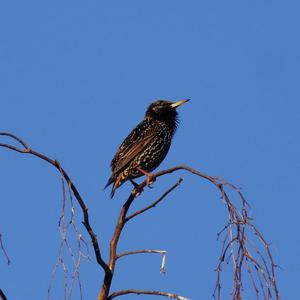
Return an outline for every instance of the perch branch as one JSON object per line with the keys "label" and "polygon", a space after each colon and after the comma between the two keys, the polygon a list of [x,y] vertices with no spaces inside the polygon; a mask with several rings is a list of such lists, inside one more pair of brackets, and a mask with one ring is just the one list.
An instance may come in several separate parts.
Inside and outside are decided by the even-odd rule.
{"label": "perch branch", "polygon": [[[228,214],[228,221],[223,230],[218,235],[218,237],[226,232],[222,247],[217,269],[217,279],[213,296],[216,299],[221,299],[221,274],[224,262],[228,263],[232,259],[233,269],[233,290],[231,294],[233,300],[241,299],[244,288],[242,279],[243,269],[244,267],[248,273],[257,298],[260,290],[266,299],[273,299],[273,295],[276,300],[280,299],[276,281],[275,270],[277,266],[274,262],[270,248],[263,235],[254,224],[248,214],[249,205],[239,188],[226,181],[218,177],[205,174],[185,165],[180,165],[169,169],[158,172],[152,175],[154,180],[159,177],[180,170],[184,170],[197,176],[207,180],[217,187],[221,194],[221,197],[226,205]],[[116,292],[108,297],[117,259],[121,257],[117,255],[117,248],[120,236],[127,221],[145,212],[154,207],[181,183],[181,179],[161,196],[160,198],[148,206],[128,216],[127,214],[135,198],[134,189],[124,204],[120,212],[116,227],[110,243],[110,255],[108,264],[102,259],[98,242],[96,235],[90,226],[89,219],[88,209],[74,184],[64,169],[60,166],[59,162],[48,157],[32,149],[22,140],[16,136],[9,133],[0,133],[0,135],[11,138],[22,146],[21,148],[8,144],[0,143],[0,147],[4,147],[17,152],[29,154],[36,156],[52,165],[60,172],[72,191],[83,212],[83,224],[91,238],[96,258],[99,265],[104,269],[105,273],[102,288],[98,296],[98,300],[103,300],[112,299],[118,296],[129,294],[138,294],[159,295],[184,300],[186,298],[173,294],[155,291],[136,290],[132,289]],[[227,187],[235,191],[239,200],[239,209],[234,205],[227,193]],[[248,232],[252,232],[263,251],[258,248],[256,243],[252,242],[257,256],[255,257],[251,255],[251,241],[248,237]],[[138,186],[138,190],[142,191],[147,184],[147,179]],[[255,273],[259,284],[255,284]]]}
{"label": "perch branch", "polygon": [[6,136],[11,138],[21,144],[25,148],[20,148],[10,145],[11,144],[0,143],[0,147],[4,147],[17,152],[26,154],[30,154],[39,158],[45,161],[55,167],[61,174],[71,189],[78,203],[81,208],[83,215],[83,222],[82,222],[86,229],[91,239],[95,254],[97,262],[103,269],[107,274],[110,270],[108,266],[101,256],[100,248],[97,237],[90,224],[89,219],[88,208],[75,185],[74,184],[71,179],[67,172],[63,169],[58,161],[50,158],[41,153],[38,152],[30,148],[23,140],[12,134],[3,132],[0,132],[0,136]]}
{"label": "perch branch", "polygon": [[108,300],[110,300],[119,296],[130,294],[134,294],[139,295],[143,294],[144,295],[149,295],[162,296],[175,299],[182,300],[188,300],[188,298],[183,297],[173,293],[170,293],[158,291],[148,291],[144,290],[128,289],[129,290],[125,290],[112,293],[107,299]]}
{"label": "perch branch", "polygon": [[[211,176],[200,172],[186,165],[181,165],[152,174],[155,181],[158,177],[181,170],[185,170],[193,174],[209,181],[217,187],[221,194],[221,197],[224,201],[227,207],[229,220],[222,231],[218,234],[218,238],[227,229],[229,240],[226,235],[223,244],[223,249],[219,259],[219,263],[217,269],[217,277],[215,290],[213,295],[215,299],[221,299],[221,293],[220,274],[222,270],[222,265],[225,260],[233,259],[233,283],[232,299],[240,299],[243,289],[242,272],[243,266],[250,261],[254,268],[260,284],[262,276],[265,284],[263,289],[261,287],[263,295],[266,287],[268,299],[273,299],[273,293],[276,300],[280,299],[279,293],[276,281],[275,270],[277,266],[274,262],[270,249],[270,245],[266,241],[262,234],[252,222],[252,218],[248,217],[248,210],[250,206],[241,192],[240,188],[216,176]],[[262,265],[250,255],[246,230],[252,229],[260,244],[265,250],[266,257],[257,249],[258,259],[262,259]],[[241,210],[237,209],[225,190],[225,186],[233,189],[237,194],[241,203]],[[139,185],[138,189],[142,190],[147,184],[146,180]],[[257,297],[257,285],[253,285]],[[248,272],[251,280],[253,274]],[[249,264],[244,267],[248,270]],[[136,217],[136,214],[131,215]],[[140,210],[143,212],[146,210]],[[127,219],[131,217],[130,215]]]}
{"label": "perch branch", "polygon": [[162,257],[162,261],[160,271],[161,273],[165,273],[165,269],[166,251],[164,250],[153,250],[148,249],[144,250],[140,250],[127,252],[120,253],[119,255],[117,255],[116,259],[118,259],[125,256],[132,255],[140,254],[151,253],[160,254]]}
{"label": "perch branch", "polygon": [[[111,272],[105,274],[101,290],[98,296],[98,300],[106,300],[109,294],[110,289],[113,277],[115,267],[118,257],[117,252],[117,248],[120,236],[125,225],[127,221],[127,214],[135,198],[134,188],[123,206],[119,215],[114,233],[110,243],[110,256],[108,265]],[[162,201],[165,197],[179,185],[182,180],[181,178],[178,182],[169,189],[156,201],[149,207],[145,207],[147,208],[136,213],[140,214],[153,207],[158,203]],[[146,181],[144,181],[139,187],[145,183],[146,186]]]}
{"label": "perch branch", "polygon": [[158,199],[148,206],[134,213],[127,217],[126,216],[125,222],[127,222],[133,218],[147,211],[152,208],[153,208],[159,203],[171,192],[180,185],[183,180],[181,177],[174,185],[170,188]]}

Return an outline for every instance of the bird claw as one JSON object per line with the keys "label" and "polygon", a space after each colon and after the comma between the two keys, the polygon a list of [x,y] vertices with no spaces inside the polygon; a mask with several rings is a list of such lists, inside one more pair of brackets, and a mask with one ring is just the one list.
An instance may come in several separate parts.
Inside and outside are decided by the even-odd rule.
{"label": "bird claw", "polygon": [[153,174],[149,174],[147,177],[146,181],[146,185],[150,188],[152,188],[152,184],[154,183],[155,179]]}
{"label": "bird claw", "polygon": [[143,174],[147,176],[146,179],[146,185],[149,187],[154,183],[155,179],[154,175],[153,174],[146,171],[139,167],[137,167],[138,172],[139,171]]}
{"label": "bird claw", "polygon": [[141,195],[141,194],[144,190],[144,189],[138,186],[137,186],[133,189],[132,193],[135,198]]}

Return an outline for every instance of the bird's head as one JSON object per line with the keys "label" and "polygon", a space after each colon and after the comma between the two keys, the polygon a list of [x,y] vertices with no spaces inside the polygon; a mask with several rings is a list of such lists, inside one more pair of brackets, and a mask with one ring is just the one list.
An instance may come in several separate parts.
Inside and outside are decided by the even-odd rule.
{"label": "bird's head", "polygon": [[152,118],[156,120],[164,121],[169,122],[176,122],[177,120],[177,115],[176,108],[185,103],[189,101],[189,99],[185,99],[175,102],[173,102],[165,100],[158,100],[150,104],[146,112],[146,113],[145,117]]}

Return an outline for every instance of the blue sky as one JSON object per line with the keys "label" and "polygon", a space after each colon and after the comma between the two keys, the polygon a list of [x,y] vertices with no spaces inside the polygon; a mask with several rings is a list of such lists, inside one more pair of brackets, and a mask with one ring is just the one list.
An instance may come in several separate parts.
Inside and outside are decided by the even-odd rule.
{"label": "blue sky", "polygon": [[[299,40],[299,1],[129,1],[8,1],[0,3],[0,75],[1,131],[11,132],[23,138],[35,149],[59,160],[69,173],[84,197],[90,209],[91,222],[99,237],[105,257],[108,252],[108,243],[119,211],[131,188],[130,184],[122,185],[112,202],[109,198],[109,190],[102,190],[110,174],[110,161],[120,142],[142,118],[149,103],[158,98],[179,100],[187,97],[193,100],[179,108],[181,123],[169,154],[159,169],[184,163],[210,175],[217,175],[242,187],[251,207],[256,223],[272,246],[276,262],[283,268],[277,272],[282,299],[294,299],[298,292],[300,269],[299,257],[300,251],[299,225],[300,209],[298,188],[300,163],[299,120],[300,111],[299,96],[300,45]],[[207,183],[182,172],[162,178],[135,203],[135,208],[142,207],[153,200],[181,176],[185,177],[182,186],[158,207],[128,225],[120,242],[120,250],[133,250],[147,248],[167,250],[167,275],[159,275],[160,257],[147,255],[124,258],[117,268],[112,290],[130,288],[155,289],[179,293],[192,299],[211,299],[216,275],[214,271],[221,245],[216,240],[216,235],[227,220],[226,210],[216,190]],[[4,257],[0,256],[0,286],[10,299],[45,299],[51,274],[56,261],[60,239],[57,225],[62,202],[59,174],[51,167],[35,158],[0,149],[0,174],[1,190],[0,231],[12,262],[8,267]],[[84,299],[95,299],[100,285],[102,274],[91,254],[91,261],[82,262],[81,271]],[[63,273],[58,272],[52,292],[52,299],[63,299]],[[149,296],[122,296],[124,300],[134,298],[149,299]],[[230,277],[226,276],[224,283],[230,286]],[[78,223],[82,213],[77,208]],[[74,291],[76,300],[78,295],[77,286]]]}

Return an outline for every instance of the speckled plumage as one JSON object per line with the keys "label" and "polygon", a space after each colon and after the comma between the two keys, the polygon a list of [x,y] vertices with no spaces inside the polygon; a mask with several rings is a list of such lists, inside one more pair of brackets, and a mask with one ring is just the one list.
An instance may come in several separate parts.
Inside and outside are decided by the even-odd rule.
{"label": "speckled plumage", "polygon": [[136,178],[145,175],[136,168],[139,168],[149,173],[159,166],[166,156],[169,150],[173,136],[176,130],[178,123],[178,118],[176,110],[176,107],[184,103],[189,100],[184,100],[173,103],[173,102],[163,100],[159,100],[152,103],[147,110],[144,119],[131,132],[125,139],[120,146],[111,163],[112,174],[108,181],[106,187],[113,183],[111,198],[114,196],[115,190],[127,180]]}

